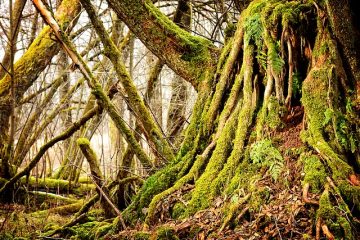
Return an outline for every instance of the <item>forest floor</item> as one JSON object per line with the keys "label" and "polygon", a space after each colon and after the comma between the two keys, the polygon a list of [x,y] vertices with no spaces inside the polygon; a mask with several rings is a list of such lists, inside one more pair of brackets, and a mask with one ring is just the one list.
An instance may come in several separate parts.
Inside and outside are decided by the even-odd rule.
{"label": "forest floor", "polygon": [[[111,235],[106,235],[104,239],[196,239],[200,240],[207,239],[312,239],[315,234],[314,224],[316,211],[315,207],[305,204],[302,197],[302,189],[303,167],[298,160],[298,151],[304,146],[298,136],[302,128],[301,115],[289,120],[286,127],[281,130],[274,131],[271,137],[276,140],[280,151],[284,157],[285,170],[281,174],[279,180],[275,181],[264,172],[263,178],[258,182],[259,187],[266,187],[268,194],[266,204],[262,205],[258,211],[253,211],[247,207],[240,209],[231,224],[223,226],[224,218],[223,206],[234,200],[226,196],[215,199],[211,207],[183,220],[173,220],[171,207],[177,202],[186,203],[183,197],[193,189],[194,185],[188,184],[161,201],[157,207],[158,222],[151,226],[145,226],[140,222],[133,228]],[[40,209],[55,208],[59,203],[55,201],[31,202],[23,205],[13,204],[0,204],[0,239],[12,239],[12,237],[23,237],[37,240],[39,235],[54,225],[61,226],[70,220],[75,212],[67,212],[61,214],[52,212],[44,215],[31,213]],[[95,205],[95,209],[87,216],[87,221],[104,221],[99,205]],[[91,239],[90,234],[74,238],[72,231],[58,239]],[[310,193],[308,197],[313,200],[318,200],[320,196]]]}

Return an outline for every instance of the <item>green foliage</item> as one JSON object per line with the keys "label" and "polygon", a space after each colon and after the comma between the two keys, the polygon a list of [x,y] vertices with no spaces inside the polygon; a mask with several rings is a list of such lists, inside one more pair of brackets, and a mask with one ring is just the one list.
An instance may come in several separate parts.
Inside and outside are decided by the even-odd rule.
{"label": "green foliage", "polygon": [[244,29],[248,38],[249,39],[245,39],[245,41],[250,41],[250,40],[254,41],[255,45],[260,49],[262,48],[263,44],[263,37],[262,39],[264,29],[261,21],[261,17],[260,13],[255,13],[257,14],[250,15],[246,20],[244,24]]}
{"label": "green foliage", "polygon": [[285,62],[279,53],[280,51],[280,43],[279,41],[275,42],[271,41],[268,52],[268,57],[269,63],[270,63],[275,74],[279,75],[281,72],[285,64]]}
{"label": "green foliage", "polygon": [[267,69],[267,61],[268,57],[266,52],[261,50],[257,50],[257,54],[256,57],[260,65],[263,69]]}
{"label": "green foliage", "polygon": [[331,123],[332,118],[334,114],[334,111],[332,109],[328,108],[324,113],[325,117],[325,119],[324,119],[322,124],[324,128],[330,121]]}
{"label": "green foliage", "polygon": [[302,86],[302,80],[301,76],[299,72],[294,72],[293,75],[293,84],[292,88],[293,92],[293,97],[296,98],[300,96],[302,92],[301,88]]}
{"label": "green foliage", "polygon": [[270,174],[275,181],[277,180],[282,170],[284,164],[283,163],[283,158],[281,154],[278,149],[275,148],[272,144],[271,140],[267,139],[260,141],[253,144],[250,151],[250,158],[254,164],[256,164],[262,167],[268,167],[269,169]]}

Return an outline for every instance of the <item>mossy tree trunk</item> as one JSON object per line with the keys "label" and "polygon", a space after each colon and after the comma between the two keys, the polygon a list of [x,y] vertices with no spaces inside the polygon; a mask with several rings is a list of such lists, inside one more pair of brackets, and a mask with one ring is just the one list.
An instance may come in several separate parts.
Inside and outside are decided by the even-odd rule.
{"label": "mossy tree trunk", "polygon": [[[179,216],[186,217],[211,206],[217,196],[232,196],[238,188],[244,190],[244,198],[250,212],[255,211],[261,204],[266,188],[256,185],[261,177],[260,170],[266,168],[266,175],[275,182],[285,168],[282,154],[270,137],[280,129],[295,127],[288,122],[304,123],[300,136],[306,150],[301,150],[313,156],[304,161],[305,170],[317,166],[318,171],[305,171],[304,192],[318,190],[322,192],[316,218],[321,223],[324,234],[329,236],[326,228],[337,237],[354,238],[356,223],[353,217],[358,215],[360,208],[360,189],[358,177],[360,158],[360,142],[359,101],[358,52],[354,44],[359,40],[356,19],[358,13],[351,12],[352,1],[276,1],[254,0],[241,14],[234,36],[227,41],[218,58],[215,49],[209,42],[191,36],[175,26],[148,1],[118,1],[108,0],[109,5],[147,47],[177,73],[193,84],[199,94],[185,138],[175,160],[149,178],[130,206],[125,210],[128,221],[143,218],[148,225],[154,222],[158,205],[165,198],[188,183],[196,185],[188,196],[189,200],[187,206],[180,207]],[[237,208],[229,203],[224,209],[230,208],[225,223],[231,220]],[[333,6],[345,6],[342,11]],[[341,204],[341,211],[336,207]],[[201,62],[203,69],[198,67]],[[143,208],[147,209],[145,216]],[[336,198],[329,197],[330,193]]]}

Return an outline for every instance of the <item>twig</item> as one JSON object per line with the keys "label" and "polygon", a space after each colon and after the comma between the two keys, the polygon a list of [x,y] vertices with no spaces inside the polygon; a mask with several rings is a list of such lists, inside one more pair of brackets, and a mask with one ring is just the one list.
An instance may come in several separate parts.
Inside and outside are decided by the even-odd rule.
{"label": "twig", "polygon": [[317,220],[316,225],[316,235],[315,239],[318,240],[320,240],[320,236],[321,224],[321,220],[320,216]]}
{"label": "twig", "polygon": [[101,194],[109,204],[114,210],[118,216],[120,220],[122,226],[125,231],[126,227],[126,226],[121,213],[120,211],[112,202],[108,197],[107,195],[98,184],[94,181],[94,183]]}
{"label": "twig", "polygon": [[282,238],[280,230],[277,224],[277,220],[278,219],[274,218],[275,225],[279,235],[280,239],[282,240]]}

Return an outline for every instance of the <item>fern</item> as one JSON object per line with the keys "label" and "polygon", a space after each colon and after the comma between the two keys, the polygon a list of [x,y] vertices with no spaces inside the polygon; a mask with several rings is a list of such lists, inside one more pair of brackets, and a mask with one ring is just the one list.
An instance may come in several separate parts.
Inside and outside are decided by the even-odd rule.
{"label": "fern", "polygon": [[267,53],[264,51],[258,50],[257,53],[256,59],[257,58],[259,63],[261,67],[266,70],[267,68]]}
{"label": "fern", "polygon": [[285,64],[285,62],[282,58],[278,53],[279,53],[280,44],[281,43],[278,42],[270,44],[268,52],[268,59],[275,73],[279,75],[281,72]]}
{"label": "fern", "polygon": [[249,41],[253,41],[255,44],[257,48],[257,56],[256,56],[258,60],[260,65],[265,69],[266,69],[267,63],[267,55],[265,51],[263,49],[264,42],[263,35],[264,31],[264,27],[261,20],[261,15],[258,13],[257,13],[250,15],[246,20],[244,25],[244,29],[246,33],[247,39],[244,40]]}
{"label": "fern", "polygon": [[263,40],[262,36],[263,34],[264,28],[261,21],[261,15],[258,13],[251,15],[247,18],[245,22],[244,27],[246,33],[249,38],[248,40],[253,40],[255,44],[258,48],[261,48],[263,45]]}
{"label": "fern", "polygon": [[329,108],[328,107],[324,113],[325,117],[323,121],[322,126],[325,127],[332,119],[334,115],[334,111],[331,109]]}
{"label": "fern", "polygon": [[271,140],[267,139],[263,140],[255,143],[251,148],[250,153],[250,158],[254,164],[256,164],[262,167],[267,167],[270,174],[272,178],[276,181],[280,175],[284,164],[284,161],[282,156],[278,149],[275,148],[272,144]]}
{"label": "fern", "polygon": [[294,72],[293,75],[293,83],[292,87],[293,91],[293,97],[296,98],[301,95],[302,90],[301,87],[302,82],[301,81],[301,76],[299,72]]}

